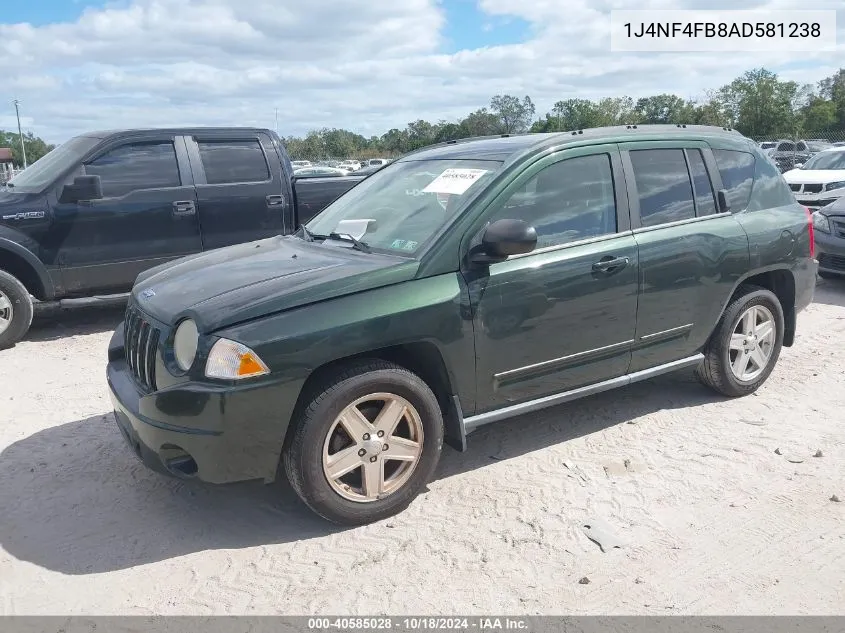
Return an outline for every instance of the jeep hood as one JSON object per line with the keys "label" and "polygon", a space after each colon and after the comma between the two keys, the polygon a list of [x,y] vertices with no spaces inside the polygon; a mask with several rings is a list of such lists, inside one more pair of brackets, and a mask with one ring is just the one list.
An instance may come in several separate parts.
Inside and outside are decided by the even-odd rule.
{"label": "jeep hood", "polygon": [[292,236],[278,237],[227,247],[188,257],[151,269],[139,275],[132,292],[133,301],[141,310],[162,322],[172,324],[186,315],[195,319],[201,332],[207,333],[245,321],[343,295],[413,279],[419,262],[401,257],[355,251],[340,242],[310,243]]}

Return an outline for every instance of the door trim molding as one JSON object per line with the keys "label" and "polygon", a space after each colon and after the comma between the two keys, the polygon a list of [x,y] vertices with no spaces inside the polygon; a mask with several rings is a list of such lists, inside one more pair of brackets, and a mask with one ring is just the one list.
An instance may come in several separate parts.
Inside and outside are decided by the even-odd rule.
{"label": "door trim molding", "polygon": [[561,369],[567,366],[586,360],[598,359],[606,354],[624,350],[636,342],[632,339],[609,345],[580,352],[508,370],[494,374],[493,378],[494,384],[494,389],[504,383],[514,382],[546,369]]}
{"label": "door trim molding", "polygon": [[639,337],[638,343],[647,345],[679,337],[689,332],[693,327],[695,323],[689,323],[684,325],[645,335]]}
{"label": "door trim molding", "polygon": [[576,389],[555,394],[464,418],[465,433],[469,433],[484,425],[511,417],[532,412],[634,383],[677,370],[695,366],[704,360],[704,354],[698,354],[629,374]]}

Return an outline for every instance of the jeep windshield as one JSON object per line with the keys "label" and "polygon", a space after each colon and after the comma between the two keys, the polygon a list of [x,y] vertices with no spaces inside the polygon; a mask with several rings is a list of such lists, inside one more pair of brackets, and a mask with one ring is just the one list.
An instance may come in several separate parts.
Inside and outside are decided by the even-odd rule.
{"label": "jeep windshield", "polygon": [[57,177],[77,164],[84,154],[96,145],[102,139],[91,137],[79,136],[71,139],[55,148],[10,180],[7,186],[13,190],[28,193],[38,193],[54,181]]}
{"label": "jeep windshield", "polygon": [[803,170],[845,170],[845,151],[840,151],[827,151],[819,153],[815,155],[804,163]]}
{"label": "jeep windshield", "polygon": [[[340,197],[305,225],[306,230],[301,236],[326,241],[349,241],[350,236],[375,252],[413,256],[421,250],[442,227],[454,220],[463,203],[483,188],[500,169],[503,162],[471,159],[431,159],[427,160],[408,160],[391,163],[371,175]],[[365,227],[357,232],[343,228],[349,226]]]}

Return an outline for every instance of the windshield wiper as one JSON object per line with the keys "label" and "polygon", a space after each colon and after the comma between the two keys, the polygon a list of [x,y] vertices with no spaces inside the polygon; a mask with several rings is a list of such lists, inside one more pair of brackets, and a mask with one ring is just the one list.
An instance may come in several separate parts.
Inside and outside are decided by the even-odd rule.
{"label": "windshield wiper", "polygon": [[360,241],[350,234],[333,232],[327,236],[332,239],[351,242],[354,248],[366,253],[372,253],[371,248],[364,242]]}

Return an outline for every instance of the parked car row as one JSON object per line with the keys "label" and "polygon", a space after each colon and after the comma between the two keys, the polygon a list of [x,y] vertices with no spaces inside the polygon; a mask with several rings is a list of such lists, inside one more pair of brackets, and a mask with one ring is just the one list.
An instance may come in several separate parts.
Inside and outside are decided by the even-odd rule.
{"label": "parked car row", "polygon": [[812,156],[819,152],[835,146],[829,140],[825,139],[794,140],[765,141],[760,143],[760,147],[773,161],[782,173],[793,169],[803,164]]}
{"label": "parked car row", "polygon": [[796,200],[780,173],[754,142],[729,129],[691,126],[633,126],[450,142],[409,154],[364,178],[294,232],[196,254],[139,273],[122,322],[108,346],[107,378],[117,425],[131,449],[150,469],[216,484],[257,478],[269,483],[282,471],[305,504],[331,522],[355,525],[383,519],[404,510],[423,489],[436,470],[444,442],[463,452],[471,433],[487,424],[685,368],[695,368],[700,381],[722,395],[736,397],[754,393],[773,371],[782,347],[794,345],[798,314],[812,302],[816,278],[815,237],[821,222]]}

